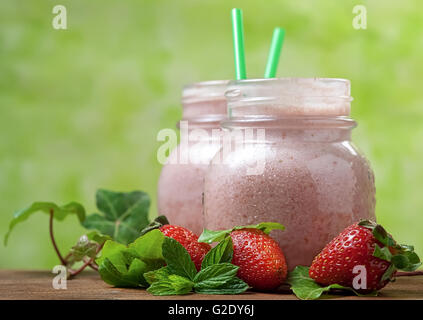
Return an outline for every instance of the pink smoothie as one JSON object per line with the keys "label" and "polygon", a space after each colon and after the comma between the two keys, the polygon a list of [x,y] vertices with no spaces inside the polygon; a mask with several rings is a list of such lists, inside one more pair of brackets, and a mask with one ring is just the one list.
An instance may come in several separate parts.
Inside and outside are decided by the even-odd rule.
{"label": "pink smoothie", "polygon": [[[230,130],[249,127],[266,129],[266,139],[262,141],[251,141],[245,144],[243,149],[223,156],[221,151],[214,157],[221,162],[211,165],[205,177],[204,196],[205,227],[209,229],[225,229],[238,225],[246,225],[266,221],[280,222],[286,227],[285,231],[275,231],[270,233],[279,243],[285,255],[290,269],[298,265],[310,265],[314,257],[327,243],[347,226],[363,218],[374,219],[375,197],[374,175],[367,161],[357,150],[350,140],[351,129],[355,126],[355,122],[347,117],[349,113],[349,82],[315,84],[321,79],[276,79],[279,83],[263,84],[274,86],[263,96],[275,98],[261,103],[251,102],[251,95],[264,94],[260,87],[251,89],[236,85],[234,91],[228,95],[228,105],[231,110],[232,118],[222,124]],[[264,170],[261,174],[247,175],[246,168],[254,167],[259,156],[265,154]],[[285,97],[285,90],[279,86],[291,86],[290,97]],[[332,96],[344,98],[332,100]]]}
{"label": "pink smoothie", "polygon": [[167,162],[163,167],[158,184],[158,208],[159,214],[166,215],[171,224],[179,225],[187,228],[199,235],[203,229],[203,207],[202,203],[204,176],[210,161],[220,148],[219,138],[212,134],[220,131],[219,121],[226,118],[226,102],[224,94],[228,81],[213,81],[194,84],[184,88],[183,97],[183,119],[189,127],[187,135],[192,137],[194,133],[200,129],[204,135],[195,139],[190,139],[187,144],[180,143],[171,153]]}

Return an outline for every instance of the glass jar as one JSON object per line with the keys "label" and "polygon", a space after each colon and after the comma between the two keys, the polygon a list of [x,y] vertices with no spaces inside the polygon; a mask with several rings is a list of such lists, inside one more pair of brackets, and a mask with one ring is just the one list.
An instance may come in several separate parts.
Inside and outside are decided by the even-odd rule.
{"label": "glass jar", "polygon": [[179,124],[180,134],[180,143],[170,154],[162,169],[158,184],[158,212],[162,215],[166,215],[171,224],[185,227],[199,235],[203,229],[203,211],[202,200],[204,177],[208,164],[220,147],[220,122],[227,116],[226,100],[224,95],[228,82],[222,80],[197,83],[184,87],[182,96],[183,114],[182,120]]}
{"label": "glass jar", "polygon": [[[290,270],[297,265],[310,265],[313,259],[326,244],[346,227],[362,218],[374,220],[375,198],[374,176],[367,160],[351,142],[351,131],[357,124],[350,117],[350,81],[341,79],[305,78],[281,78],[243,80],[231,82],[226,93],[230,117],[222,122],[222,126],[231,133],[241,130],[256,130],[255,139],[244,139],[242,147],[228,152],[223,148],[216,154],[205,177],[204,202],[205,228],[214,230],[269,221],[282,223],[286,227],[285,231],[272,231],[271,235],[276,239],[284,252]],[[264,134],[260,138],[259,129]]]}

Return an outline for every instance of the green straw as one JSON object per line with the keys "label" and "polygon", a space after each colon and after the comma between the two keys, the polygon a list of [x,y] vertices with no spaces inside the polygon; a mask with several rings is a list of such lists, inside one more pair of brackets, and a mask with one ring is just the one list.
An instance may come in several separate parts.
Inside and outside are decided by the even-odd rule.
{"label": "green straw", "polygon": [[285,34],[285,30],[281,28],[275,28],[274,30],[271,44],[269,54],[265,71],[264,78],[274,78],[276,75],[279,59],[284,39]]}
{"label": "green straw", "polygon": [[242,10],[237,8],[233,8],[231,13],[232,21],[233,40],[234,48],[235,71],[237,80],[246,79],[245,51],[244,50],[244,40],[243,25]]}

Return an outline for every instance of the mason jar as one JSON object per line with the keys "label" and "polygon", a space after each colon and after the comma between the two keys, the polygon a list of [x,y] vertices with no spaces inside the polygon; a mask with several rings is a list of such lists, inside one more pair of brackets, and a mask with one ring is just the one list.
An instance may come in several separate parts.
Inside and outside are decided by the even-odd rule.
{"label": "mason jar", "polygon": [[283,231],[272,231],[271,235],[277,240],[285,255],[290,269],[298,265],[309,265],[323,247],[346,227],[362,219],[375,219],[375,190],[374,175],[367,160],[351,141],[351,132],[357,123],[349,117],[351,98],[349,81],[344,79],[306,78],[280,78],[276,79],[255,79],[230,82],[226,95],[229,118],[222,122],[222,127],[231,135],[243,133],[243,143],[234,143],[234,136],[229,144],[230,150],[225,150],[225,144],[215,156],[205,176],[204,195],[204,206],[205,228],[214,230],[226,229],[239,225],[247,225],[262,222],[279,222],[287,228]]}
{"label": "mason jar", "polygon": [[158,184],[158,212],[162,215],[166,215],[171,224],[182,226],[187,228],[199,235],[203,229],[203,211],[202,200],[204,177],[208,164],[220,147],[220,121],[226,118],[227,111],[226,106],[226,100],[224,95],[228,82],[223,80],[196,83],[184,87],[182,96],[183,116],[178,126],[180,130],[180,144],[171,152],[162,169]]}

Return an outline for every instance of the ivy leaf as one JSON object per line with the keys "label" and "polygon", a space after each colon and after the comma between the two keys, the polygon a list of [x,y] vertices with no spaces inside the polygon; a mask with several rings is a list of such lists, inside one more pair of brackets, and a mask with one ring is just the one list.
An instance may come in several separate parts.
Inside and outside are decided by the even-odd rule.
{"label": "ivy leaf", "polygon": [[85,235],[81,236],[76,245],[72,247],[70,251],[71,255],[71,261],[72,263],[76,262],[81,261],[86,257],[91,258],[95,258],[97,254],[98,244],[92,241],[91,242],[87,236],[88,235]]}
{"label": "ivy leaf", "polygon": [[163,266],[165,260],[162,253],[162,245],[165,239],[165,237],[161,231],[156,229],[151,231],[140,237],[128,246],[128,250],[132,253],[137,257],[138,257],[148,264],[148,269],[153,270],[157,269]]}
{"label": "ivy leaf", "polygon": [[92,231],[86,234],[86,235],[88,239],[97,243],[100,245],[101,245],[107,241],[108,240],[112,240],[112,238],[110,236],[102,234],[96,231]]}
{"label": "ivy leaf", "polygon": [[[118,287],[143,287],[148,286],[143,277],[143,273],[146,268],[145,263],[138,259],[133,259],[129,265],[126,264],[122,255],[118,257],[123,260],[116,264],[116,257],[114,264],[109,258],[105,258],[103,262],[99,266],[98,271],[103,281],[111,285]],[[118,266],[125,269],[119,271]]]}
{"label": "ivy leaf", "polygon": [[148,195],[141,191],[135,191],[126,193],[122,192],[117,192],[101,189],[96,192],[96,199],[97,207],[102,214],[95,213],[87,217],[82,224],[86,229],[95,229],[106,235],[110,236],[116,241],[120,243],[127,244],[133,241],[141,235],[141,230],[148,225],[148,214],[150,203],[150,199]]}
{"label": "ivy leaf", "polygon": [[107,283],[119,287],[147,287],[149,284],[143,275],[149,272],[161,268],[164,264],[164,260],[162,256],[162,251],[161,244],[164,240],[164,235],[158,230],[153,230],[138,239],[133,243],[128,246],[110,240],[106,241],[102,250],[101,255],[96,261],[99,266],[99,271],[101,278]]}
{"label": "ivy leaf", "polygon": [[96,259],[96,262],[99,266],[107,259],[113,264],[118,271],[123,272],[127,271],[127,265],[131,262],[126,257],[128,256],[122,253],[127,250],[127,247],[124,245],[111,240],[107,240],[102,248],[100,257]]}
{"label": "ivy leaf", "polygon": [[[328,292],[332,289],[338,289],[350,291],[354,293],[359,296],[365,296],[360,294],[351,288],[342,286],[338,284],[334,284],[327,286],[321,286],[309,277],[309,267],[301,266],[297,266],[293,271],[289,273],[287,281],[291,286],[291,289],[298,298],[304,300],[311,300],[318,299],[323,294]],[[367,296],[373,296],[377,295],[377,291],[364,295]]]}
{"label": "ivy leaf", "polygon": [[204,229],[198,240],[200,242],[210,243],[215,242],[219,242],[223,240],[228,236],[229,236],[232,231],[248,228],[252,228],[261,230],[268,235],[272,230],[283,230],[286,228],[282,224],[274,222],[263,222],[258,224],[252,225],[241,226],[237,226],[231,229],[214,231],[212,230]]}
{"label": "ivy leaf", "polygon": [[85,235],[81,236],[76,245],[71,248],[70,252],[70,256],[68,260],[68,266],[72,266],[75,262],[83,261],[85,257],[90,258],[88,259],[96,258],[100,246],[108,240],[111,240],[111,237],[101,234],[96,231],[93,231]]}
{"label": "ivy leaf", "polygon": [[11,232],[17,224],[22,222],[26,220],[34,213],[40,211],[49,214],[53,213],[53,218],[60,221],[64,220],[69,214],[73,214],[77,216],[80,222],[84,221],[85,217],[85,211],[84,207],[80,204],[76,202],[71,202],[65,205],[60,206],[52,202],[35,202],[28,207],[18,211],[14,213],[12,221],[10,222],[9,229],[4,238],[4,244],[7,245],[8,239]]}

